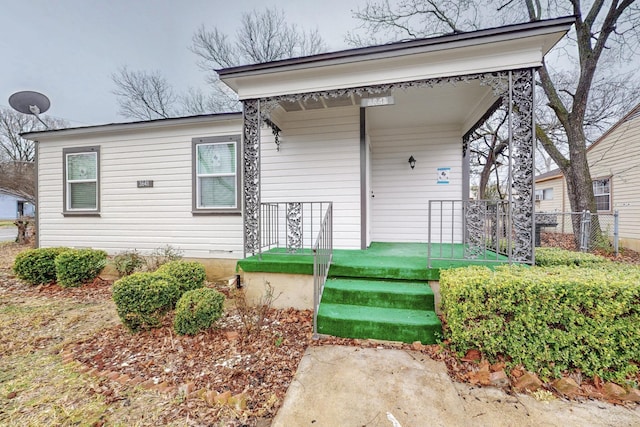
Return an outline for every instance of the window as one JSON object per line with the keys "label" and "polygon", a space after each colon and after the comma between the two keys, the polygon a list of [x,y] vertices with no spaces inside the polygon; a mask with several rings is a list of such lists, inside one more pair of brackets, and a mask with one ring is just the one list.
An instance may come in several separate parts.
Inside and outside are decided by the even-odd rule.
{"label": "window", "polygon": [[64,188],[64,214],[93,214],[99,212],[99,147],[81,147],[79,148],[71,148],[63,150]]}
{"label": "window", "polygon": [[537,190],[536,189],[535,196],[536,201],[545,200],[553,200],[553,188],[547,188],[549,189]]}
{"label": "window", "polygon": [[598,211],[610,211],[611,202],[610,181],[609,177],[608,178],[600,179],[593,180],[593,189],[596,202],[596,206]]}
{"label": "window", "polygon": [[193,172],[194,176],[193,195],[193,213],[211,213],[240,212],[239,187],[239,175],[236,170],[239,162],[239,146],[240,136],[197,138],[193,140]]}

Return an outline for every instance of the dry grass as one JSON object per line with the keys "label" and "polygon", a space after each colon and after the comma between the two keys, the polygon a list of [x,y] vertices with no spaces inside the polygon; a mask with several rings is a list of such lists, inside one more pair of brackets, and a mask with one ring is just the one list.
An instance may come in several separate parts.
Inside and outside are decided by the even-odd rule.
{"label": "dry grass", "polygon": [[0,343],[0,426],[100,426],[104,424],[128,426],[163,425],[187,425],[189,421],[174,414],[173,398],[139,388],[125,387],[99,377],[80,373],[78,362],[64,363],[61,352],[73,343],[85,340],[118,323],[114,305],[110,300],[80,301],[76,299],[34,295],[33,287],[19,283],[11,274],[14,255],[28,247],[3,242],[0,246]]}
{"label": "dry grass", "polygon": [[[15,255],[28,247],[6,242],[0,246],[0,426],[149,426],[166,425],[185,426],[208,425],[241,426],[266,425],[279,406],[311,333],[310,314],[306,313],[303,320],[296,311],[274,311],[273,331],[280,331],[278,337],[259,329],[250,338],[239,332],[238,339],[228,339],[222,329],[195,337],[175,337],[169,327],[134,336],[121,327],[112,301],[109,282],[100,281],[79,288],[61,289],[54,285],[32,286],[21,283],[13,275],[11,269]],[[172,384],[178,386],[191,379],[199,388],[221,392],[236,384],[233,393],[247,392],[248,408],[240,409],[229,405],[211,404],[199,397],[186,398],[183,392],[164,394],[137,386],[127,385],[87,372],[89,368],[147,378],[175,375]],[[212,360],[243,351],[253,351],[252,362],[247,366],[237,362],[238,367],[218,368]],[[218,385],[212,377],[200,378],[200,372],[219,371],[232,378]],[[169,359],[184,367],[179,372],[160,370]],[[133,366],[132,355],[146,363]],[[161,338],[166,333],[170,338],[170,347]],[[183,341],[186,345],[173,347]],[[242,329],[238,320],[237,331]]]}

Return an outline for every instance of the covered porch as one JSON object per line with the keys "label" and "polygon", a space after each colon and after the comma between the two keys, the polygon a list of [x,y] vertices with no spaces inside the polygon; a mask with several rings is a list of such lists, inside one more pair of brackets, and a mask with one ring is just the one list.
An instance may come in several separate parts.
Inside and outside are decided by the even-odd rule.
{"label": "covered porch", "polygon": [[[512,26],[232,68],[219,71],[221,79],[239,94],[244,107],[242,180],[245,259],[237,264],[245,271],[303,275],[311,273],[315,332],[324,333],[322,323],[336,325],[335,318],[345,319],[358,312],[362,319],[351,319],[363,333],[377,337],[393,335],[375,333],[377,318],[397,318],[395,310],[422,325],[416,333],[435,339],[433,314],[414,314],[415,306],[388,307],[386,300],[396,286],[409,293],[399,299],[409,303],[415,291],[438,279],[440,269],[473,264],[534,263],[534,74],[544,56],[572,25],[572,17]],[[500,202],[470,199],[470,136],[500,106],[506,108],[510,156],[507,199]],[[355,295],[374,289],[375,311],[347,301],[363,300]],[[434,304],[424,300],[421,311],[432,312]],[[338,332],[356,336],[360,332]]]}

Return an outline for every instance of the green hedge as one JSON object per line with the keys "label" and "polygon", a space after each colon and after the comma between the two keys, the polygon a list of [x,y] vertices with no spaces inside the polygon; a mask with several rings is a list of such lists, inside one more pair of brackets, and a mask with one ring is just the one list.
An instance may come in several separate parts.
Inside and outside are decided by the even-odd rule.
{"label": "green hedge", "polygon": [[77,287],[96,278],[105,266],[107,262],[107,254],[105,251],[92,249],[70,249],[59,254],[55,259],[56,282],[62,287]]}
{"label": "green hedge", "polygon": [[193,335],[210,328],[222,315],[225,296],[213,289],[207,288],[201,288],[185,292],[177,303],[174,321],[174,329],[178,334],[185,335]]}
{"label": "green hedge", "polygon": [[558,377],[562,371],[578,369],[590,377],[597,375],[606,380],[623,382],[638,371],[640,358],[640,268],[608,263],[595,268],[561,267],[499,267],[492,271],[485,267],[472,267],[441,271],[440,282],[443,314],[446,320],[445,334],[455,351],[462,353],[469,349],[479,349],[492,363],[500,355],[505,356],[514,364],[520,364],[544,377]]}
{"label": "green hedge", "polygon": [[601,256],[589,253],[578,252],[557,248],[546,247],[544,248],[536,248],[535,255],[535,264],[539,266],[592,266],[612,262]]}
{"label": "green hedge", "polygon": [[112,293],[119,317],[125,326],[133,332],[160,326],[164,315],[174,307],[181,294],[175,279],[169,276],[156,273],[143,273],[139,272],[120,279],[114,283]]}
{"label": "green hedge", "polygon": [[169,275],[177,281],[181,294],[187,291],[202,288],[206,278],[206,274],[204,266],[197,262],[176,260],[164,264],[157,269],[158,273]]}
{"label": "green hedge", "polygon": [[16,256],[13,267],[13,270],[17,277],[30,284],[35,285],[50,283],[56,281],[56,273],[55,260],[58,255],[65,251],[69,251],[69,248],[61,247],[53,248],[42,248],[27,250],[20,253]]}

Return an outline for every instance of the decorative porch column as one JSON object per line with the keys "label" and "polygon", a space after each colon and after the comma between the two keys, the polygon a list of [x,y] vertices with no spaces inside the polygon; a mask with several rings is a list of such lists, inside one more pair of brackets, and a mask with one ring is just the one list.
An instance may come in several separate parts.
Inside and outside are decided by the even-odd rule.
{"label": "decorative porch column", "polygon": [[261,205],[260,188],[260,134],[261,122],[260,99],[243,100],[243,162],[242,166],[243,198],[243,224],[244,256],[254,255],[260,251],[261,244],[260,239],[260,209]]}
{"label": "decorative porch column", "polygon": [[529,263],[533,263],[534,231],[534,195],[535,147],[534,98],[534,69],[509,71],[509,92],[508,96],[509,114],[509,130],[512,161],[512,185],[513,193],[511,197],[513,230],[515,235],[512,256],[513,261]]}

